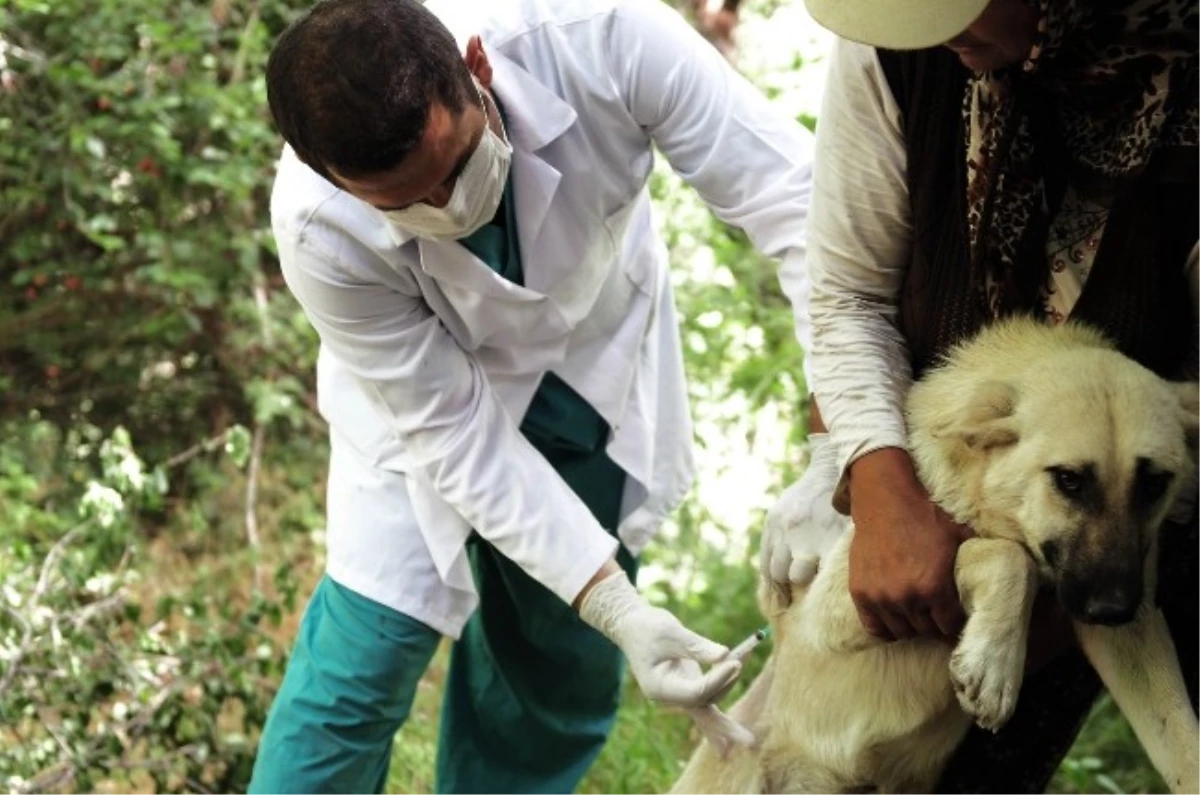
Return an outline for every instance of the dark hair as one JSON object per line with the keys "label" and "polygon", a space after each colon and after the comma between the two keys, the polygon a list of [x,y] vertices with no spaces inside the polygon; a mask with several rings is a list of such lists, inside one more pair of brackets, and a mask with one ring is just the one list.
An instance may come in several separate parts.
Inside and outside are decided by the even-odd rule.
{"label": "dark hair", "polygon": [[394,168],[418,145],[426,127],[430,105],[435,99],[457,115],[474,95],[472,80],[452,35],[438,19],[415,0],[323,0],[285,30],[270,53],[266,73],[268,101],[277,128],[301,160],[328,179],[330,167],[347,176],[359,176]]}

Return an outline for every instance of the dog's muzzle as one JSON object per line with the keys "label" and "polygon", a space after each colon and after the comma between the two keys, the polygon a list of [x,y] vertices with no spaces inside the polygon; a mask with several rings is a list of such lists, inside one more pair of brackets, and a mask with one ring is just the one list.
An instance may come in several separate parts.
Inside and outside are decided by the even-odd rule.
{"label": "dog's muzzle", "polygon": [[1072,618],[1085,623],[1112,626],[1117,626],[1128,623],[1133,620],[1141,603],[1143,592],[1142,574],[1140,567],[1135,570],[1112,570],[1086,573],[1079,575],[1063,572],[1060,578],[1059,597],[1065,609]]}

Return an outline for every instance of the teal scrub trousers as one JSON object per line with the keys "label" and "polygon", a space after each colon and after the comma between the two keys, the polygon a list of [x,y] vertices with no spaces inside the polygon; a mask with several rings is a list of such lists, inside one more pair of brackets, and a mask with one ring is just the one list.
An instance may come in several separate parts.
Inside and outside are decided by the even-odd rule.
{"label": "teal scrub trousers", "polygon": [[[622,654],[613,644],[578,618],[575,611],[476,535],[471,537],[467,550],[481,604],[453,647],[444,692],[436,765],[435,791],[449,793],[556,793],[573,791],[600,751],[614,722],[623,671]],[[252,793],[383,792],[394,736],[409,715],[416,688],[441,638],[437,632],[420,622],[359,595],[326,577],[318,585],[306,610],[287,670],[264,729],[250,787]],[[555,376],[547,374],[521,429],[611,533],[617,524],[625,474],[602,452],[609,428]],[[617,559],[633,579],[637,564],[622,546]]]}

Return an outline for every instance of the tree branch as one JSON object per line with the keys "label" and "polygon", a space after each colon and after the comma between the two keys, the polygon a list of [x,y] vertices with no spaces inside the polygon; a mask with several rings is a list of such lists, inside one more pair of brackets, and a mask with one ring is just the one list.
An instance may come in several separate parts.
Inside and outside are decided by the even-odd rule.
{"label": "tree branch", "polygon": [[0,681],[0,699],[11,685],[32,643],[34,628],[34,615],[49,585],[52,571],[68,546],[88,523],[84,522],[77,525],[67,532],[51,547],[42,563],[40,573],[26,611],[30,619],[23,621],[24,625],[21,641],[8,667]]}

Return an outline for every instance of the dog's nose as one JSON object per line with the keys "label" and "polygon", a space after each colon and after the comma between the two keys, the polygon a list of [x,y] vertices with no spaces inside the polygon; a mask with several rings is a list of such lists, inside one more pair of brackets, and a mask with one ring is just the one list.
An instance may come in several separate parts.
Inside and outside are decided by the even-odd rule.
{"label": "dog's nose", "polygon": [[1083,577],[1065,574],[1059,582],[1059,598],[1071,617],[1084,623],[1117,626],[1133,620],[1141,601],[1142,589],[1141,578],[1133,575],[1123,577],[1094,575]]}
{"label": "dog's nose", "polygon": [[1080,619],[1087,623],[1111,626],[1117,626],[1128,623],[1134,619],[1137,609],[1139,600],[1134,592],[1127,592],[1123,590],[1116,590],[1093,595],[1086,599]]}

